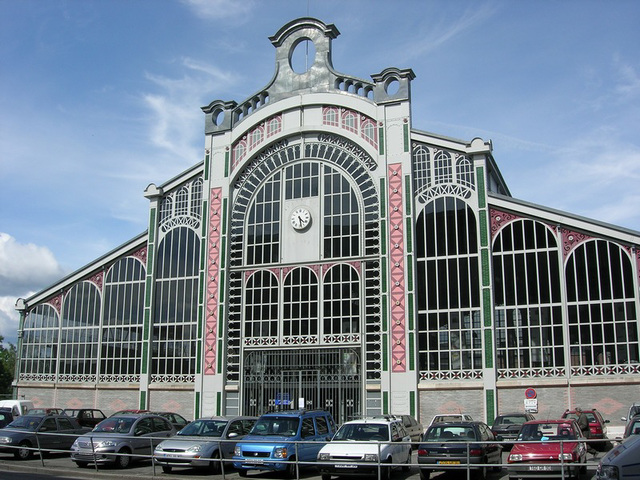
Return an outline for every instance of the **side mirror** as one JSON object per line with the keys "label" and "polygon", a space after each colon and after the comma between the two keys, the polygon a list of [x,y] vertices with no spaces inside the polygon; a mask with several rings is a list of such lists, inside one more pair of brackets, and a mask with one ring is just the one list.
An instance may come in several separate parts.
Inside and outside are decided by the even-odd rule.
{"label": "side mirror", "polygon": [[610,423],[610,420],[605,420],[604,423]]}
{"label": "side mirror", "polygon": [[239,434],[236,432],[232,432],[228,434],[228,438],[234,438],[238,436]]}

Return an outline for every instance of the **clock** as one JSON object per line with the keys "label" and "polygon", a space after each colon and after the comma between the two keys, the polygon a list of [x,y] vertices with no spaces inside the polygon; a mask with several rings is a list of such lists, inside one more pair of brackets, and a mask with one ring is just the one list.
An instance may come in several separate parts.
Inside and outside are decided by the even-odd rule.
{"label": "clock", "polygon": [[294,229],[299,230],[303,230],[310,224],[311,220],[311,213],[307,208],[303,207],[297,207],[291,214],[290,220],[292,225]]}

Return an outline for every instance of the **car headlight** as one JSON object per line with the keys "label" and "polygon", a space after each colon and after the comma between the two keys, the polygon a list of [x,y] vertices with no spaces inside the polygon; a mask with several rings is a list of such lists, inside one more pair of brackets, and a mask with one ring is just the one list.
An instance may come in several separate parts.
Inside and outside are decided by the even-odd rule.
{"label": "car headlight", "polygon": [[281,458],[286,459],[287,457],[287,448],[285,447],[279,447],[274,449],[274,458]]}
{"label": "car headlight", "polygon": [[596,475],[598,479],[603,480],[618,480],[619,476],[619,471],[617,466],[607,465],[600,465],[597,470]]}
{"label": "car headlight", "polygon": [[573,459],[573,457],[571,453],[560,453],[558,456],[558,460],[563,461],[572,461]]}
{"label": "car headlight", "polygon": [[364,461],[369,462],[378,462],[378,455],[376,454],[365,454],[364,457]]}
{"label": "car headlight", "polygon": [[0,444],[8,444],[12,443],[12,438],[10,437],[0,437]]}
{"label": "car headlight", "polygon": [[317,458],[319,462],[320,461],[326,461],[330,460],[330,454],[328,453],[319,453]]}
{"label": "car headlight", "polygon": [[517,462],[522,461],[522,454],[510,454],[508,460],[509,461]]}
{"label": "car headlight", "polygon": [[198,444],[197,444],[188,448],[186,451],[190,453],[197,453],[201,451],[202,450],[202,446]]}
{"label": "car headlight", "polygon": [[234,451],[234,456],[242,456],[242,450],[240,446],[235,446]]}
{"label": "car headlight", "polygon": [[115,447],[118,443],[112,440],[102,440],[104,441],[99,441],[95,443],[94,444],[94,448],[96,448]]}
{"label": "car headlight", "polygon": [[162,444],[160,444],[156,446],[155,451],[157,452],[161,452],[163,451],[163,447]]}

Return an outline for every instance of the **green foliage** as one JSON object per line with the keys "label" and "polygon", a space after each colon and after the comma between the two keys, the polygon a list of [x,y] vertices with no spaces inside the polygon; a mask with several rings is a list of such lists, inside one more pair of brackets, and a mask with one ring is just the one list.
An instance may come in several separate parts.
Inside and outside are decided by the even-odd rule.
{"label": "green foliage", "polygon": [[17,353],[16,346],[10,343],[6,347],[4,344],[4,337],[0,335],[0,395],[12,394],[12,382],[14,378],[16,355]]}

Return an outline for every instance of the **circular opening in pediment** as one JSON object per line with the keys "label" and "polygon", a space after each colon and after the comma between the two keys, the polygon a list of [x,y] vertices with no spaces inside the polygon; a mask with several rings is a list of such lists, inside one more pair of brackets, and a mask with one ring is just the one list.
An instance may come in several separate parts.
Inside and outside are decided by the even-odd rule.
{"label": "circular opening in pediment", "polygon": [[400,84],[400,82],[395,78],[390,78],[385,84],[385,90],[388,96],[389,95],[394,95],[398,92]]}
{"label": "circular opening in pediment", "polygon": [[223,122],[225,117],[225,113],[223,109],[216,109],[212,114],[212,121],[216,126],[220,126]]}
{"label": "circular opening in pediment", "polygon": [[298,74],[306,73],[311,67],[315,60],[316,51],[315,46],[312,40],[308,38],[301,38],[292,48],[289,59],[290,65],[293,71]]}

